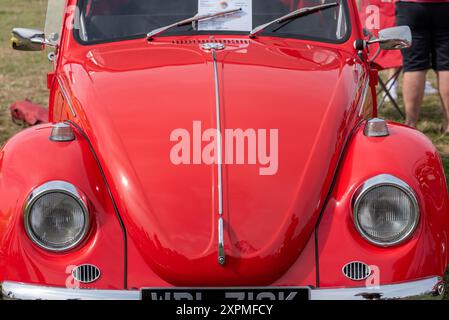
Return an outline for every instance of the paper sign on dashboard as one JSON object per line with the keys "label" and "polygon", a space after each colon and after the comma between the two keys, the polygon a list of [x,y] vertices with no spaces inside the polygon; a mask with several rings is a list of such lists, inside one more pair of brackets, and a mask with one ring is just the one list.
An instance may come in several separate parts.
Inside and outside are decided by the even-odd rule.
{"label": "paper sign on dashboard", "polygon": [[198,29],[202,31],[252,31],[252,0],[198,0],[198,14],[202,15],[207,14],[220,12],[226,10],[242,8],[241,12],[231,14],[221,17],[219,17],[199,22]]}

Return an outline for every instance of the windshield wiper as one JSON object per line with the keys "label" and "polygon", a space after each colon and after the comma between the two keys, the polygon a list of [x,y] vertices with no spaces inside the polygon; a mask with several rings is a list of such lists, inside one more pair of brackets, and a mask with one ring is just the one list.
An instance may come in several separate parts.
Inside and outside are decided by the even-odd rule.
{"label": "windshield wiper", "polygon": [[250,38],[255,38],[257,35],[268,27],[274,24],[280,24],[284,22],[293,20],[314,13],[328,9],[334,7],[339,6],[339,3],[335,2],[326,4],[309,7],[302,8],[294,11],[274,20],[259,26],[253,29],[249,35]]}
{"label": "windshield wiper", "polygon": [[237,9],[232,9],[209,14],[201,15],[196,15],[190,18],[176,22],[167,26],[162,27],[154,30],[147,34],[148,39],[149,41],[153,40],[154,37],[166,31],[175,27],[179,27],[190,24],[194,22],[210,19],[223,16],[226,15],[236,13],[242,11],[242,7]]}

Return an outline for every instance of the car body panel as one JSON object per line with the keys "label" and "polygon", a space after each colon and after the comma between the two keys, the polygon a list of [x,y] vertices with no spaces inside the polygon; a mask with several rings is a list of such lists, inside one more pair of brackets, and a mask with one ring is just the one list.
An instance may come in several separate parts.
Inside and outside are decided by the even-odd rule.
{"label": "car body panel", "polygon": [[[5,145],[0,154],[0,189],[1,199],[0,222],[0,279],[12,279],[16,281],[57,286],[77,286],[71,274],[73,267],[80,264],[89,263],[96,265],[104,272],[94,285],[112,289],[123,289],[124,281],[123,276],[125,268],[125,246],[122,229],[108,191],[95,160],[85,139],[78,134],[76,142],[56,143],[50,141],[51,125],[34,126],[19,133]],[[30,192],[38,186],[52,180],[70,181],[76,185],[89,206],[91,226],[89,235],[86,240],[74,250],[62,253],[52,253],[42,249],[33,243],[26,235],[23,218],[24,205]],[[51,178],[47,170],[49,162],[52,163]],[[93,287],[86,284],[85,287]]]}
{"label": "car body panel", "polygon": [[[318,248],[320,283],[322,287],[349,286],[359,283],[348,279],[339,272],[347,262],[360,261],[372,266],[375,274],[371,280],[373,285],[380,285],[403,282],[415,278],[424,278],[434,274],[444,274],[448,260],[447,244],[449,227],[448,212],[448,202],[446,181],[439,154],[428,138],[416,130],[394,123],[389,123],[390,136],[382,138],[371,138],[364,135],[362,126],[355,134],[349,145],[332,193],[329,199],[318,229]],[[354,193],[366,180],[385,172],[388,172],[409,184],[415,192],[420,204],[420,222],[412,237],[400,245],[384,248],[376,246],[361,238],[355,227],[351,213]],[[338,250],[344,246],[345,250]]]}
{"label": "car body panel", "polygon": [[[345,263],[359,259],[378,267],[382,271],[380,282],[386,284],[442,275],[447,262],[448,200],[441,163],[433,146],[415,131],[390,124],[392,136],[385,138],[366,138],[362,132],[367,119],[375,114],[375,72],[366,60],[368,51],[356,52],[353,41],[363,38],[355,0],[348,0],[351,23],[350,37],[342,43],[326,43],[312,40],[262,36],[254,39],[241,35],[160,36],[150,42],[138,39],[83,46],[74,37],[70,25],[71,13],[67,12],[60,44],[56,54],[50,86],[49,114],[52,123],[66,121],[76,133],[76,142],[58,144],[49,140],[51,125],[29,129],[12,138],[0,153],[0,280],[66,287],[68,274],[64,266],[92,263],[101,267],[102,277],[88,288],[106,289],[178,286],[202,287],[213,286],[271,286],[358,287],[363,284],[344,278],[340,270]],[[192,131],[194,121],[201,121],[203,130],[216,127],[217,96],[223,129],[277,129],[279,134],[279,162],[274,175],[260,175],[260,165],[223,165],[223,184],[226,264],[218,264],[218,189],[218,166],[209,164],[175,165],[170,161],[171,133],[178,128]],[[356,231],[352,221],[351,199],[355,188],[378,172],[397,175],[416,189],[426,213],[413,238],[397,248],[378,248],[367,243]],[[54,179],[69,180],[77,185],[92,202],[95,222],[86,243],[63,255],[50,254],[34,245],[23,230],[23,204],[28,194],[39,185]],[[213,55],[201,48],[201,44],[209,41],[226,45],[216,56],[218,88],[215,82]],[[76,0],[68,0],[68,7],[76,4]],[[6,265],[19,265],[14,271]]]}
{"label": "car body panel", "polygon": [[[202,50],[198,43],[181,46],[167,41],[154,44],[139,43],[122,45],[114,44],[97,49],[86,48],[85,56],[89,58],[84,66],[67,61],[61,77],[72,95],[77,97],[78,118],[85,120],[86,132],[112,179],[108,182],[120,196],[120,211],[131,239],[140,244],[140,254],[146,263],[165,280],[175,285],[268,285],[281,277],[297,259],[314,228],[346,139],[358,119],[358,87],[368,77],[363,67],[348,54],[332,49],[302,44],[255,42],[230,47],[218,54],[223,130],[256,128],[277,129],[282,135],[279,146],[279,168],[274,176],[260,176],[258,167],[253,165],[225,165],[224,170],[225,219],[229,228],[225,238],[228,261],[225,268],[217,264],[216,226],[217,222],[216,166],[201,164],[177,166],[170,161],[170,150],[175,143],[169,140],[172,130],[182,128],[192,132],[193,121],[201,122],[202,130],[214,128],[215,94],[211,54]],[[286,136],[298,137],[289,143],[284,143]],[[243,87],[240,81],[253,84]],[[313,91],[322,93],[310,96]],[[122,56],[131,56],[129,61]]]}

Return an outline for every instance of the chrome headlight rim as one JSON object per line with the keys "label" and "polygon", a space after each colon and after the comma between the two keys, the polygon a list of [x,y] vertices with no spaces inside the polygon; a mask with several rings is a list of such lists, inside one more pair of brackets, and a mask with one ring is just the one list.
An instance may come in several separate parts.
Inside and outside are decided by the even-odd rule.
{"label": "chrome headlight rim", "polygon": [[[418,226],[421,218],[420,209],[416,194],[409,184],[394,176],[389,174],[381,174],[367,180],[359,187],[354,195],[353,206],[353,216],[354,224],[357,230],[362,237],[363,238],[370,243],[380,247],[393,247],[402,244],[411,238]],[[366,194],[375,189],[384,186],[394,187],[404,192],[410,199],[414,209],[416,217],[411,228],[398,239],[393,241],[384,242],[374,239],[364,231],[360,224],[358,217],[358,214],[360,203]]]}
{"label": "chrome headlight rim", "polygon": [[[45,183],[34,189],[28,197],[24,209],[24,223],[26,232],[31,241],[39,247],[48,251],[56,253],[63,253],[71,250],[78,246],[85,240],[90,227],[90,216],[87,203],[82,198],[77,188],[73,184],[63,181],[58,181],[56,180]],[[30,218],[31,210],[36,202],[44,196],[53,193],[60,193],[69,196],[79,204],[82,210],[84,216],[85,222],[84,226],[78,239],[69,245],[61,248],[57,248],[49,246],[43,243],[37,238],[32,229],[30,223]]]}

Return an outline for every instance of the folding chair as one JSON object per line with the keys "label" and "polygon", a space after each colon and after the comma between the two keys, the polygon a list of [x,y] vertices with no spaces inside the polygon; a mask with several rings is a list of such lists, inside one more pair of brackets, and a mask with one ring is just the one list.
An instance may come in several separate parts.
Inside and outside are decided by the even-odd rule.
{"label": "folding chair", "polygon": [[400,68],[398,68],[394,75],[385,83],[381,77],[379,75],[379,82],[380,88],[377,92],[377,96],[379,97],[379,95],[383,93],[383,95],[382,99],[378,105],[378,109],[381,109],[384,105],[386,101],[387,97],[393,105],[394,108],[396,109],[403,119],[405,119],[405,116],[403,112],[399,106],[396,100],[392,96],[390,92],[391,88],[398,82],[400,75],[403,69],[401,66]]}

